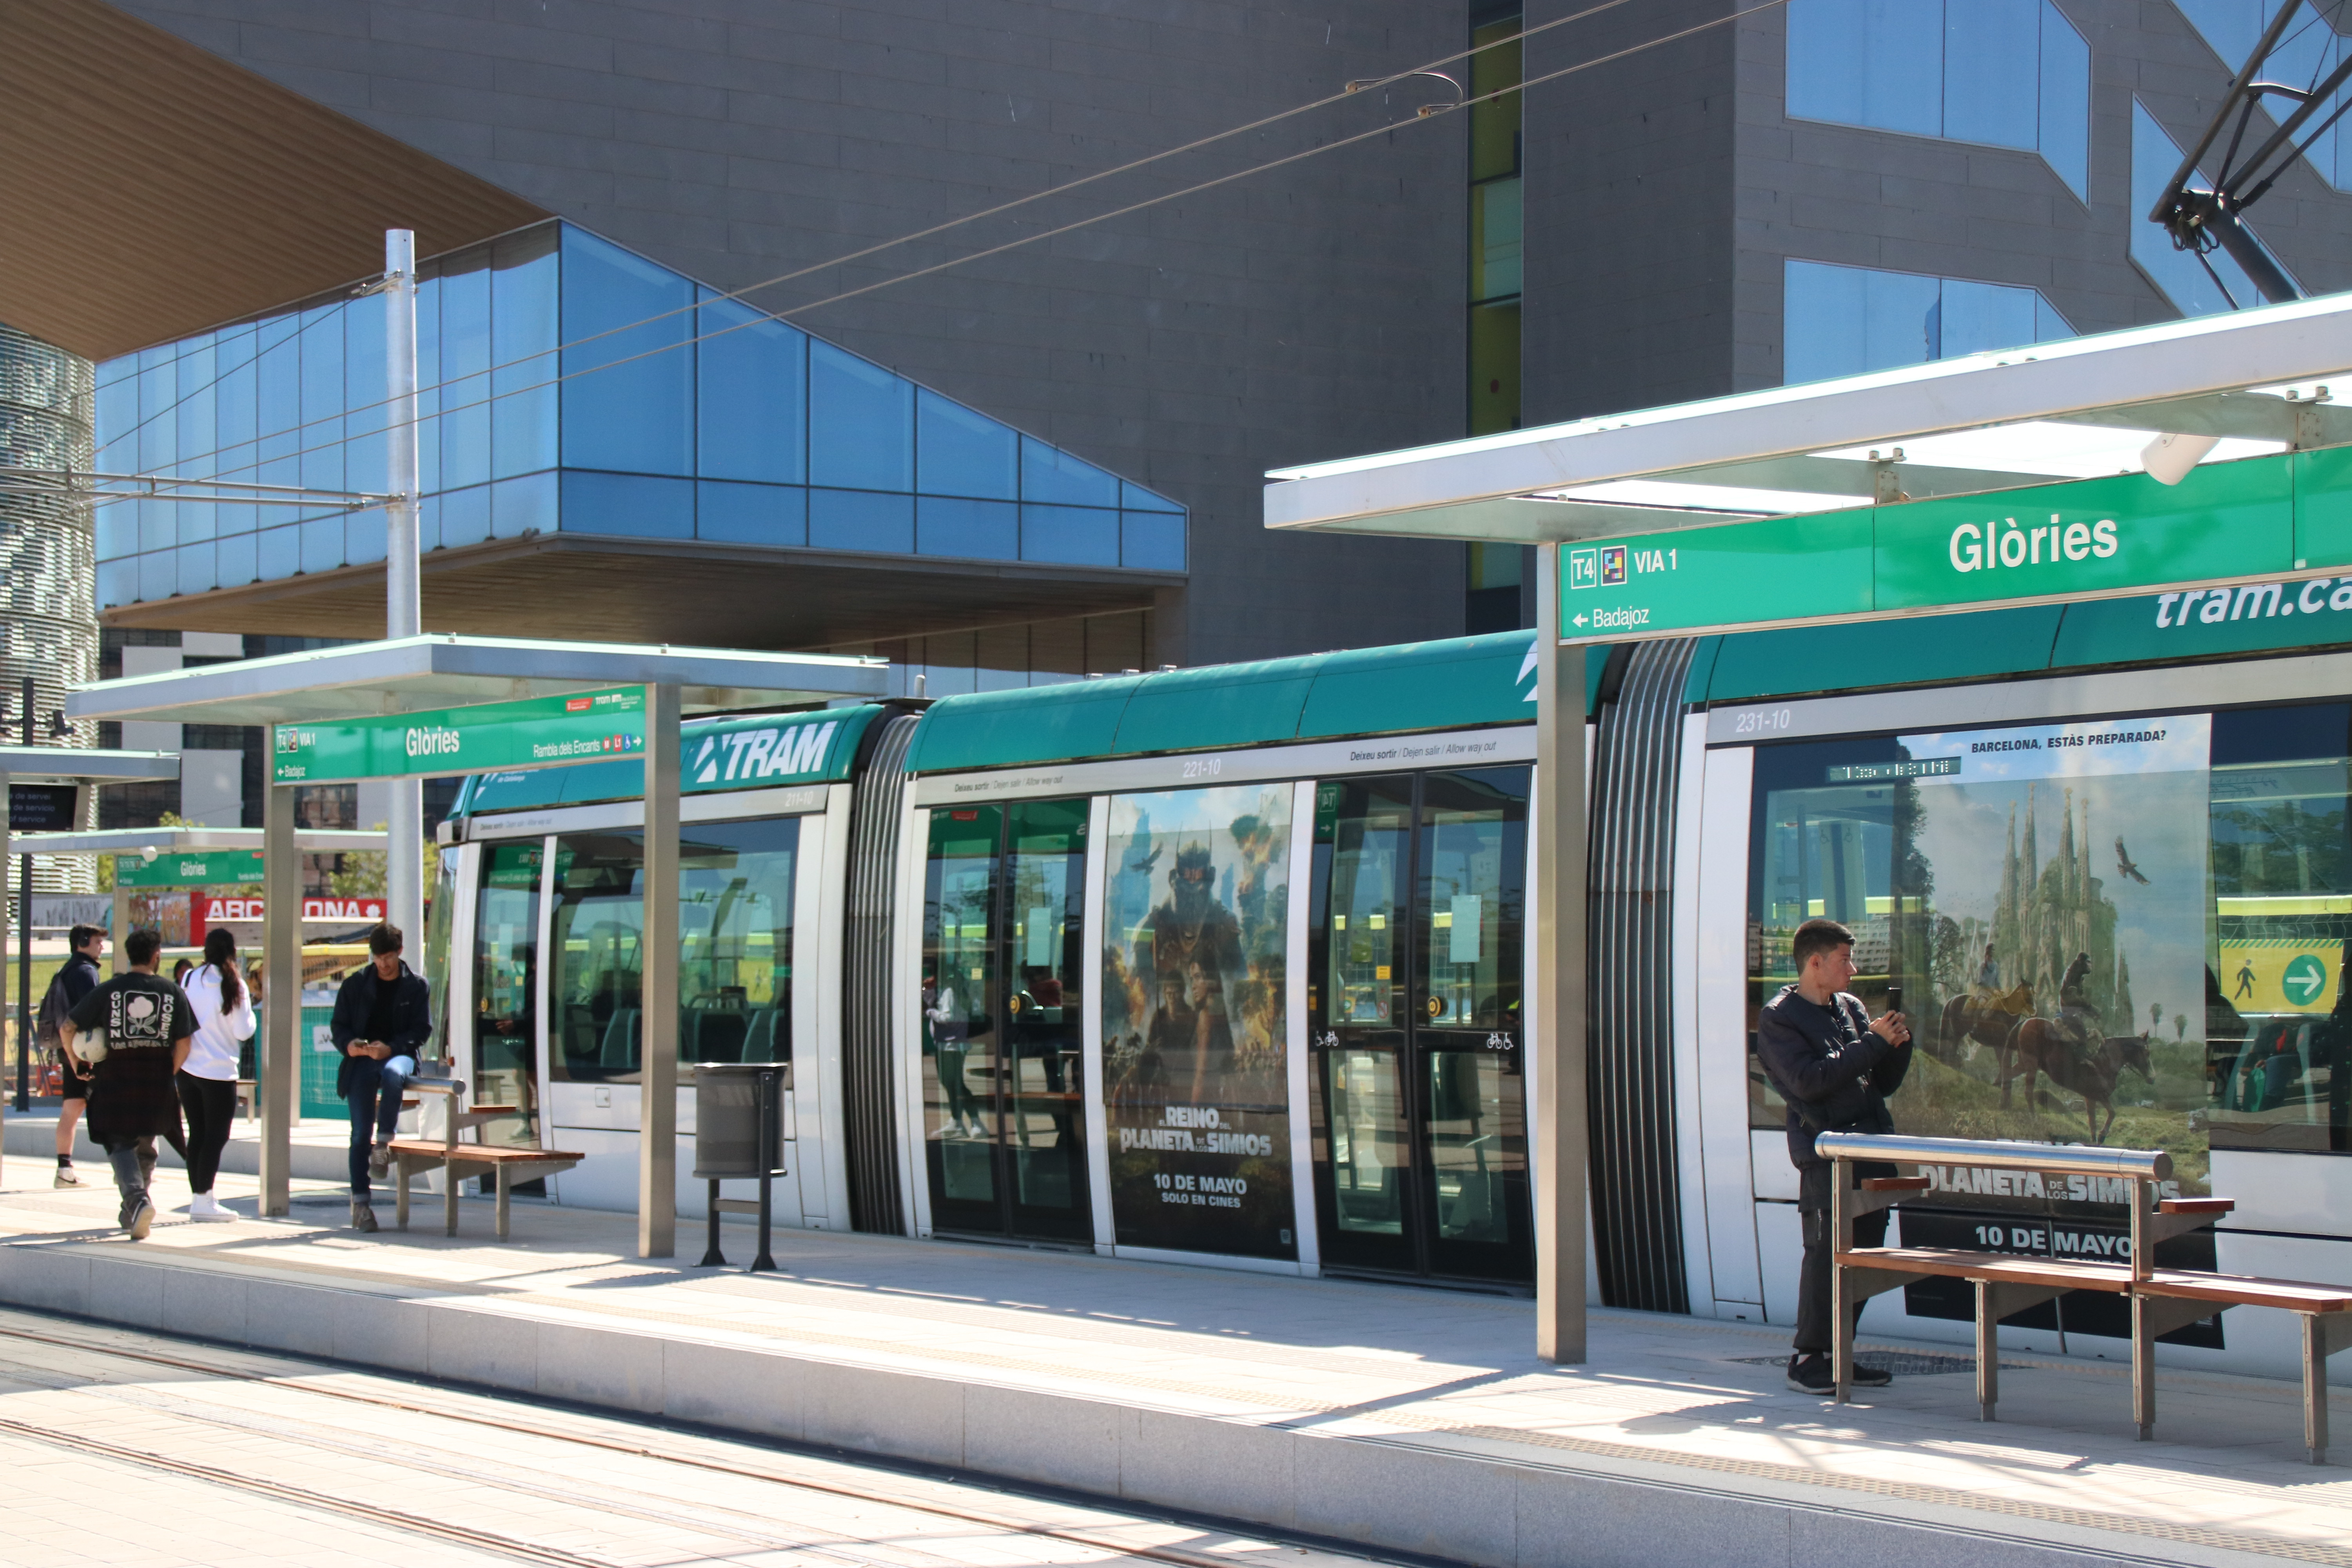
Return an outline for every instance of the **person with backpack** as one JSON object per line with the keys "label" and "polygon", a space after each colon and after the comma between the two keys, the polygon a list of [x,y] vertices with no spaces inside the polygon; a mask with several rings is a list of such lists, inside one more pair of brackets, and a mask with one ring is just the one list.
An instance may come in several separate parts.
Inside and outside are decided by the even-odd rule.
{"label": "person with backpack", "polygon": [[228,929],[214,928],[206,934],[203,965],[193,971],[183,988],[194,1010],[196,1026],[192,1047],[174,1080],[186,1124],[184,1153],[191,1192],[190,1217],[199,1221],[224,1221],[236,1218],[213,1196],[213,1185],[233,1120],[242,1042],[252,1038],[257,1026],[251,994],[239,973],[234,935]]}
{"label": "person with backpack", "polygon": [[73,1008],[102,982],[100,962],[105,944],[105,931],[100,927],[76,923],[69,931],[69,956],[49,983],[38,1016],[38,1041],[43,1047],[55,1054],[60,1068],[60,1105],[56,1131],[57,1172],[52,1184],[58,1189],[81,1185],[72,1158],[78,1124],[85,1108],[88,1079],[62,1049],[61,1027]]}
{"label": "person with backpack", "polygon": [[[69,1013],[59,1035],[68,1059],[90,1070],[89,1122],[90,1136],[107,1152],[121,1197],[119,1223],[133,1240],[145,1239],[156,1213],[150,1193],[157,1137],[179,1140],[181,1118],[174,1077],[188,1057],[195,1026],[195,1012],[180,988],[155,973],[163,938],[152,929],[131,931],[122,943],[131,971],[101,983]],[[103,1035],[103,1056],[96,1050],[98,1032]]]}
{"label": "person with backpack", "polygon": [[[1853,931],[1834,920],[1811,919],[1800,925],[1792,940],[1792,957],[1800,977],[1762,1007],[1756,1035],[1756,1053],[1769,1080],[1786,1100],[1788,1151],[1800,1173],[1800,1214],[1803,1240],[1793,1352],[1787,1367],[1787,1384],[1800,1393],[1832,1394],[1832,1197],[1835,1165],[1815,1151],[1815,1138],[1822,1131],[1885,1134],[1895,1130],[1885,1099],[1900,1087],[1913,1058],[1910,1030],[1903,1016],[1893,1011],[1873,1022],[1861,1000],[1843,990],[1855,974]],[[1883,1210],[1854,1220],[1854,1247],[1882,1246],[1889,1217]],[[1856,1365],[1852,1379],[1857,1387],[1882,1387],[1892,1381],[1887,1371]],[[1895,1174],[1892,1163],[1855,1162],[1857,1178]]]}

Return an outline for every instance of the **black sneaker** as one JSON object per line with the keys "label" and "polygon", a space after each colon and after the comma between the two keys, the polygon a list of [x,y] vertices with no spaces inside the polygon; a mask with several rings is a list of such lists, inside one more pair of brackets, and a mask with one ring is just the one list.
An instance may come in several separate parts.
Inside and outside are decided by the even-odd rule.
{"label": "black sneaker", "polygon": [[1891,1372],[1861,1363],[1857,1360],[1852,1369],[1851,1385],[1857,1388],[1885,1388],[1892,1383]]}
{"label": "black sneaker", "polygon": [[1792,1354],[1787,1367],[1786,1381],[1791,1391],[1820,1395],[1834,1394],[1835,1383],[1831,1358],[1822,1352]]}

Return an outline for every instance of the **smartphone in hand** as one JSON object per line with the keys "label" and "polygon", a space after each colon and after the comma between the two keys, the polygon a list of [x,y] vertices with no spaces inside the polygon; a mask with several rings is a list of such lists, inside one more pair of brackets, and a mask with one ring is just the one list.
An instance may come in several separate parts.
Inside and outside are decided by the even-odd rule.
{"label": "smartphone in hand", "polygon": [[1885,992],[1885,1012],[1890,1015],[1900,1015],[1903,1010],[1903,990],[1899,985],[1890,985]]}

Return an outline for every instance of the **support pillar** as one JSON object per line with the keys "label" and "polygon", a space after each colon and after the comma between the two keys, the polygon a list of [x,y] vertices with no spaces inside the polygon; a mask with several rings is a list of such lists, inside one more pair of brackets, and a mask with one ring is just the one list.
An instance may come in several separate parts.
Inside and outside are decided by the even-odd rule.
{"label": "support pillar", "polygon": [[1585,706],[1587,689],[1583,647],[1560,647],[1560,546],[1547,543],[1538,552],[1538,738],[1531,817],[1537,851],[1528,981],[1533,1002],[1530,1031],[1536,1081],[1531,1114],[1538,1300],[1537,1353],[1545,1361],[1571,1364],[1586,1361],[1586,1223],[1589,1136],[1586,1102],[1587,941]]}
{"label": "support pillar", "polygon": [[131,905],[129,891],[120,880],[122,857],[116,856],[116,882],[111,893],[109,937],[110,975],[121,975],[128,971],[128,963],[122,944],[130,931]]}
{"label": "support pillar", "polygon": [[640,1258],[673,1256],[677,1212],[677,1100],[678,1054],[680,687],[656,684],[646,687],[644,850],[641,1006],[643,1056],[638,1206],[638,1243]]}
{"label": "support pillar", "polygon": [[[400,639],[421,632],[418,518],[416,280],[413,231],[394,228],[385,234],[387,410],[386,420],[387,490],[394,497],[386,508],[386,638]],[[387,917],[405,933],[411,953],[424,952],[422,778],[404,777],[389,780],[386,856]]]}
{"label": "support pillar", "polygon": [[267,987],[262,1049],[258,1063],[260,1214],[267,1218],[290,1213],[290,1131],[296,1098],[302,984],[300,942],[301,861],[296,840],[297,786],[272,783],[267,789],[264,830],[264,953]]}

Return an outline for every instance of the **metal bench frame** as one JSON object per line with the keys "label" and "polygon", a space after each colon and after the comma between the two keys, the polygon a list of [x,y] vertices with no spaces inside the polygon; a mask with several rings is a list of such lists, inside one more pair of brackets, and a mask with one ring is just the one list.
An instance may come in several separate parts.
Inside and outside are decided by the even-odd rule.
{"label": "metal bench frame", "polygon": [[[2352,1289],[2185,1270],[2157,1270],[2152,1253],[2158,1243],[2211,1225],[2235,1207],[2229,1198],[2161,1199],[2158,1184],[2171,1173],[2165,1152],[1825,1132],[1816,1140],[1817,1152],[1832,1162],[1832,1351],[1836,1401],[1851,1400],[1855,1308],[1870,1297],[1933,1275],[1966,1279],[1974,1288],[1977,1379],[1980,1420],[1993,1421],[1998,1399],[1998,1324],[2007,1318],[2076,1289],[2127,1293],[2132,1307],[2132,1410],[2139,1440],[2152,1439],[2155,1418],[2155,1341],[2237,1304],[2295,1310],[2302,1321],[2305,1436],[2310,1463],[2324,1464],[2329,1441],[2326,1361],[2352,1345]],[[1931,1248],[1855,1248],[1853,1222],[1930,1188],[1922,1176],[1852,1179],[1851,1162],[1861,1161],[2066,1170],[2128,1178],[2131,1184],[2129,1259],[2126,1266]]]}

